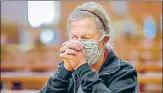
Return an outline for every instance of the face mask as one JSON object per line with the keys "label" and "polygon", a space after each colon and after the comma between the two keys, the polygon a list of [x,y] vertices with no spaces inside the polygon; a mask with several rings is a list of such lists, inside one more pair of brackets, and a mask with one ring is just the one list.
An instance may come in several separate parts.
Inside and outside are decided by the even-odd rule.
{"label": "face mask", "polygon": [[103,48],[99,50],[99,46],[98,48],[99,42],[105,37],[105,33],[99,40],[94,40],[86,39],[82,39],[82,42],[84,46],[85,52],[85,58],[86,62],[90,65],[95,64],[98,60],[102,52],[102,50]]}

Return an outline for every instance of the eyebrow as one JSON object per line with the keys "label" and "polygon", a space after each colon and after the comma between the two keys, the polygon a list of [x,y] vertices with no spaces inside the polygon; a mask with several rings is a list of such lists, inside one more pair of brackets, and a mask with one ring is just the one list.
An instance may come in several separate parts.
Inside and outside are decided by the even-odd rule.
{"label": "eyebrow", "polygon": [[[87,36],[91,37],[92,36],[91,33],[86,33],[81,35],[82,36]],[[71,35],[73,36],[77,36],[76,35],[72,33]]]}
{"label": "eyebrow", "polygon": [[[86,34],[82,34],[82,36],[87,35],[91,35],[87,33]],[[71,34],[77,36],[75,34],[71,33]]]}

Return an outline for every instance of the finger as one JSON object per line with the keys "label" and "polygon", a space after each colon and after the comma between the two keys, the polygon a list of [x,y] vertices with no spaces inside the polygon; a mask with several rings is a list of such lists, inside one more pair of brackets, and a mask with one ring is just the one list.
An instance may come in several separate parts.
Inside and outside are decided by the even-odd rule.
{"label": "finger", "polygon": [[69,49],[69,47],[68,46],[64,46],[60,48],[60,53],[64,53],[65,51]]}
{"label": "finger", "polygon": [[69,42],[65,45],[68,47],[74,50],[79,51],[80,49],[80,48],[77,44]]}
{"label": "finger", "polygon": [[64,41],[66,42],[62,43],[61,47],[65,46],[69,41]]}
{"label": "finger", "polygon": [[65,53],[60,53],[60,57],[64,59],[72,60],[74,57],[73,55],[69,55]]}
{"label": "finger", "polygon": [[81,49],[83,49],[83,45],[81,41],[77,40],[76,40],[72,39],[74,40],[69,40],[69,42],[74,43]]}
{"label": "finger", "polygon": [[77,53],[78,52],[72,49],[68,49],[64,52],[68,55],[76,55]]}
{"label": "finger", "polygon": [[76,36],[75,38],[71,38],[74,40],[77,40]]}

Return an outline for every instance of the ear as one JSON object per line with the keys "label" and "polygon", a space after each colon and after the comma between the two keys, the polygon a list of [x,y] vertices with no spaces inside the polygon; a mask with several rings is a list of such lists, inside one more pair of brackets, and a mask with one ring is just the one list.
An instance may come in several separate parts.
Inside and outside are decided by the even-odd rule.
{"label": "ear", "polygon": [[105,35],[103,39],[99,42],[99,49],[103,48],[104,45],[107,44],[110,38],[110,36],[109,35]]}

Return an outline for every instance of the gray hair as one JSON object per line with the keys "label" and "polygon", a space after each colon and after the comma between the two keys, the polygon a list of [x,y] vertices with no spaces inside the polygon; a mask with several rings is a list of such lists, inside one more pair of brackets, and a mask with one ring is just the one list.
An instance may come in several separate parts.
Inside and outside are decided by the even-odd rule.
{"label": "gray hair", "polygon": [[101,33],[104,33],[109,34],[110,32],[110,21],[108,16],[104,8],[100,5],[94,2],[87,2],[89,3],[85,3],[81,5],[80,5],[74,9],[72,13],[69,16],[67,21],[67,25],[68,37],[70,40],[71,36],[71,30],[70,25],[72,21],[86,18],[90,18],[94,20],[97,26],[97,27]]}

